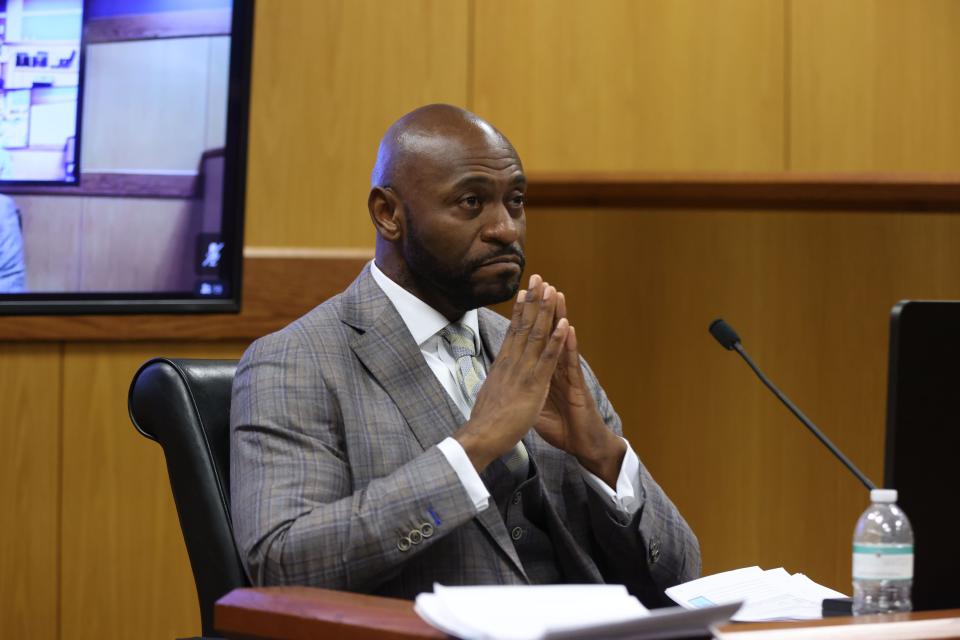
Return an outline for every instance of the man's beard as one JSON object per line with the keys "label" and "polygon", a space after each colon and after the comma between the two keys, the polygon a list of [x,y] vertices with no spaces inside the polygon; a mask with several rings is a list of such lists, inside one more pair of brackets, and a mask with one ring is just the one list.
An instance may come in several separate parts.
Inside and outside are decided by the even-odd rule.
{"label": "man's beard", "polygon": [[473,273],[484,264],[498,257],[513,256],[518,259],[521,275],[525,265],[523,250],[518,244],[503,246],[482,257],[454,267],[443,264],[420,239],[415,227],[408,220],[407,233],[403,242],[404,257],[409,275],[422,293],[430,292],[438,295],[457,308],[468,310],[509,300],[516,295],[520,284],[520,275],[510,275],[479,282],[473,280]]}

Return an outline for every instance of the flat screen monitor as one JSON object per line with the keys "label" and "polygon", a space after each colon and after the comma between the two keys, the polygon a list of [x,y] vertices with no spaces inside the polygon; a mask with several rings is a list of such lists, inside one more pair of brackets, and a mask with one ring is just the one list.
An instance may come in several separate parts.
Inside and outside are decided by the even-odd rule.
{"label": "flat screen monitor", "polygon": [[957,552],[960,512],[957,507],[960,488],[957,469],[960,464],[960,301],[902,301],[892,309],[889,355],[887,428],[884,486],[898,490],[898,501],[913,525],[915,540],[915,558],[913,600],[916,611],[960,607],[960,592],[956,581],[960,571],[960,556]]}
{"label": "flat screen monitor", "polygon": [[241,278],[243,213],[253,9],[253,0],[0,0],[0,314],[239,311]]}

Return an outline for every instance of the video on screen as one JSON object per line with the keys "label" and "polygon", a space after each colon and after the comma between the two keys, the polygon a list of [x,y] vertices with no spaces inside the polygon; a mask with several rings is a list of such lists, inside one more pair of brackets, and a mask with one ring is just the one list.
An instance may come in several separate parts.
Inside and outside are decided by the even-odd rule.
{"label": "video on screen", "polygon": [[0,0],[0,77],[3,81],[0,120],[0,302],[10,294],[179,294],[201,298],[230,297],[233,285],[223,263],[239,249],[226,231],[237,227],[224,206],[233,3],[229,0]]}

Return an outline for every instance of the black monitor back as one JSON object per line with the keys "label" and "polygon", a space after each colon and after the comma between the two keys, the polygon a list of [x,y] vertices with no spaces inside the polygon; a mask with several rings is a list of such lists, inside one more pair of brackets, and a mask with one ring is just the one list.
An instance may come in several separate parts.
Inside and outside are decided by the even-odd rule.
{"label": "black monitor back", "polygon": [[887,429],[884,486],[899,490],[898,502],[912,522],[915,537],[914,610],[960,608],[960,589],[956,580],[960,573],[960,554],[956,551],[960,536],[960,511],[958,471],[960,467],[960,301],[902,301],[892,309],[889,357]]}

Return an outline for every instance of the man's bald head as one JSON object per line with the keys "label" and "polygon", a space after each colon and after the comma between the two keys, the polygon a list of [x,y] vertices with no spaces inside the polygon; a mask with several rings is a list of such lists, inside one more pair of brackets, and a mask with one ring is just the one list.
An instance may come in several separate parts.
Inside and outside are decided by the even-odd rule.
{"label": "man's bald head", "polygon": [[443,162],[448,155],[463,143],[471,141],[484,140],[496,146],[507,148],[516,155],[510,142],[497,129],[475,114],[459,107],[447,104],[431,104],[419,108],[403,116],[388,129],[380,141],[376,162],[371,177],[371,187],[398,187],[415,176],[415,168],[425,162]]}

